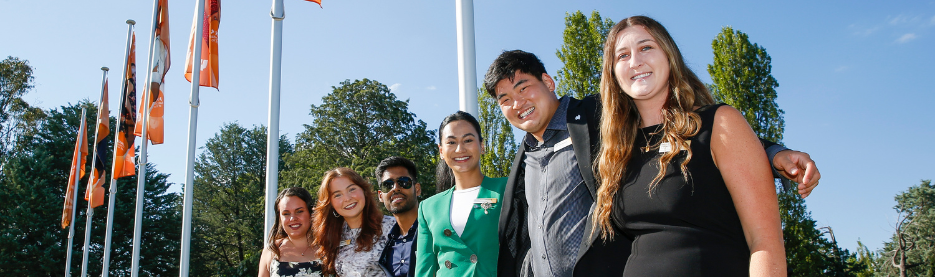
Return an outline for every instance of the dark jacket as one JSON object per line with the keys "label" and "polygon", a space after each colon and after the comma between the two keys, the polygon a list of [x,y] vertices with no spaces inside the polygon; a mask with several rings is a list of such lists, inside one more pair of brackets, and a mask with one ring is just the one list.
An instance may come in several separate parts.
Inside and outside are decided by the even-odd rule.
{"label": "dark jacket", "polygon": [[[523,262],[530,247],[530,239],[528,235],[527,218],[528,206],[525,195],[524,172],[525,147],[521,146],[516,154],[504,193],[499,225],[500,249],[498,264],[498,276],[520,276],[523,271]],[[594,158],[600,148],[599,126],[601,109],[599,95],[592,95],[580,100],[570,99],[567,112],[567,126],[580,172],[592,198],[596,201],[598,186],[592,169]],[[631,240],[619,234],[613,241],[605,241],[595,235],[591,237],[591,218],[594,208],[592,203],[584,233],[585,238],[580,246],[577,260],[574,271],[574,276],[621,276],[630,252]]]}

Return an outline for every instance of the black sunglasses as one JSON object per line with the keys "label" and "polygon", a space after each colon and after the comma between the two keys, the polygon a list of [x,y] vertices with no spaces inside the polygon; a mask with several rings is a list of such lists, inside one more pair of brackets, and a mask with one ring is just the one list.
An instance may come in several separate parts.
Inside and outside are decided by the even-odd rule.
{"label": "black sunglasses", "polygon": [[413,183],[411,178],[404,176],[400,177],[395,180],[391,179],[384,180],[381,184],[381,188],[386,191],[389,191],[393,189],[394,184],[398,184],[398,186],[404,189],[408,189],[412,187]]}

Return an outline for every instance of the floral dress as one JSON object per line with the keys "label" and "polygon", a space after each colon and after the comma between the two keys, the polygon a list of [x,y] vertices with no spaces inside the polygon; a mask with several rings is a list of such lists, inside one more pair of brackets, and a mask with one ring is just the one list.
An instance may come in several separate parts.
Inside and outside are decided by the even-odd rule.
{"label": "floral dress", "polygon": [[356,240],[360,232],[360,228],[352,229],[345,223],[343,229],[341,239],[335,264],[335,268],[338,276],[345,277],[387,276],[387,272],[379,263],[379,259],[387,241],[387,235],[396,223],[395,218],[390,216],[384,216],[382,223],[382,235],[374,237],[374,243],[370,251],[355,251],[356,246]]}
{"label": "floral dress", "polygon": [[320,260],[317,260],[309,262],[279,262],[277,259],[273,259],[270,266],[270,277],[322,277],[322,268]]}

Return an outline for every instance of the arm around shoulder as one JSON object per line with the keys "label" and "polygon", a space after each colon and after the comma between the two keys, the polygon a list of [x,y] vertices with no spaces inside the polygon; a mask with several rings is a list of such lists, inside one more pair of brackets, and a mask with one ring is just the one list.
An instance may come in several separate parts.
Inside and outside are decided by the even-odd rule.
{"label": "arm around shoulder", "polygon": [[770,168],[763,147],[741,113],[732,107],[724,106],[717,110],[712,131],[711,148],[715,163],[719,169],[732,198],[742,225],[744,235],[751,253],[750,264],[750,276],[786,276],[785,254],[782,237],[777,198]]}

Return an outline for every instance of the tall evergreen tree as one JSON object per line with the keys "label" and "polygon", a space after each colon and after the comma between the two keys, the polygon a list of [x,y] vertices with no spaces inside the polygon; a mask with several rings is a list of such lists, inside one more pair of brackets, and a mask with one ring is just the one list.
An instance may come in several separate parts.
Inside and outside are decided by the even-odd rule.
{"label": "tall evergreen tree", "polygon": [[305,125],[305,130],[296,137],[296,152],[285,159],[290,168],[281,175],[284,185],[305,187],[315,195],[319,186],[324,172],[336,167],[349,167],[364,176],[369,176],[381,160],[390,156],[400,156],[410,159],[417,165],[423,193],[435,192],[435,166],[438,159],[438,147],[435,141],[436,131],[427,129],[425,122],[416,119],[416,115],[408,110],[408,101],[397,100],[396,96],[385,85],[373,80],[365,79],[356,81],[347,80],[333,88],[333,92],[324,97],[322,105],[312,105],[310,111],[312,123]]}
{"label": "tall evergreen tree", "polygon": [[[266,150],[267,139],[266,128],[262,126],[247,129],[236,123],[230,123],[223,126],[215,136],[208,139],[195,165],[194,201],[193,205],[192,260],[191,273],[195,276],[256,276],[264,239],[265,183]],[[292,152],[292,146],[283,135],[279,142],[281,157]]]}
{"label": "tall evergreen tree", "polygon": [[556,51],[556,55],[563,64],[562,68],[558,70],[555,76],[557,83],[556,93],[560,96],[570,95],[581,100],[585,96],[599,93],[600,78],[602,73],[603,45],[607,35],[614,22],[608,18],[603,20],[597,10],[591,13],[591,18],[586,17],[580,10],[570,14],[566,13],[565,22],[566,27],[563,33],[563,45]]}
{"label": "tall evergreen tree", "polygon": [[[5,209],[0,209],[0,276],[64,276],[68,229],[60,228],[61,214],[74,144],[80,120],[80,107],[88,108],[87,117],[88,122],[95,120],[96,106],[86,102],[79,105],[66,106],[48,111],[48,117],[37,124],[37,132],[24,135],[18,141],[0,180],[0,199],[12,200]],[[166,192],[170,184],[166,182],[167,174],[159,173],[151,163],[148,168],[145,196],[140,271],[142,276],[165,276],[178,271],[178,246],[180,225],[179,194]],[[114,228],[110,272],[112,276],[130,276],[130,263],[137,177],[120,178],[114,214]],[[89,251],[88,271],[91,276],[100,274],[106,223],[107,205],[95,209]],[[83,250],[87,202],[79,199],[75,207],[75,233],[71,271],[73,275],[79,275]],[[81,179],[76,192],[80,199],[84,194],[87,182],[86,177]],[[111,127],[115,119],[111,118]]]}
{"label": "tall evergreen tree", "polygon": [[505,177],[509,175],[512,163],[517,151],[517,146],[513,131],[513,127],[503,115],[496,100],[488,95],[484,88],[480,88],[478,92],[479,114],[478,118],[481,128],[481,135],[484,139],[486,153],[481,156],[481,169],[484,175],[491,177]]}
{"label": "tall evergreen tree", "polygon": [[[708,86],[715,98],[734,107],[742,113],[752,128],[759,137],[777,142],[782,142],[784,127],[783,112],[776,102],[778,82],[771,74],[771,59],[763,47],[750,42],[747,35],[725,26],[713,41],[714,63],[707,66],[713,82]],[[854,257],[846,250],[841,249],[834,243],[822,236],[806,207],[804,200],[796,194],[796,190],[783,190],[780,185],[777,191],[782,222],[784,243],[787,258],[788,274],[792,276],[853,276],[854,264],[845,264]]]}
{"label": "tall evergreen tree", "polygon": [[754,43],[750,42],[747,35],[739,31],[735,31],[730,27],[724,27],[711,44],[714,51],[714,59],[713,64],[708,65],[708,71],[713,82],[709,87],[715,99],[731,105],[743,113],[750,125],[760,138],[777,142],[781,142],[784,129],[783,110],[779,108],[776,102],[778,82],[771,74],[771,59],[764,48]]}

